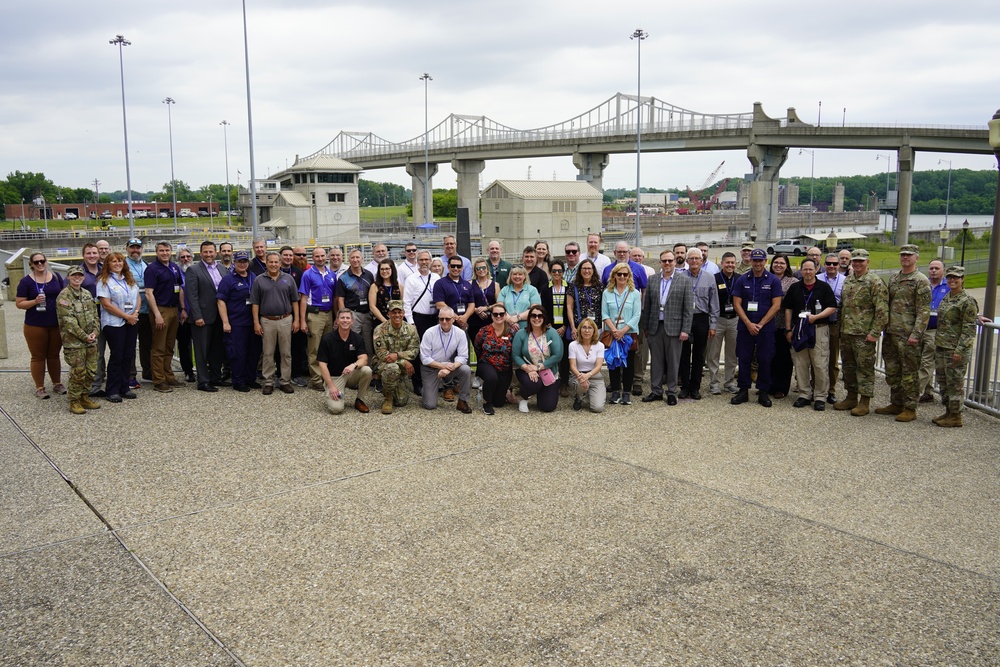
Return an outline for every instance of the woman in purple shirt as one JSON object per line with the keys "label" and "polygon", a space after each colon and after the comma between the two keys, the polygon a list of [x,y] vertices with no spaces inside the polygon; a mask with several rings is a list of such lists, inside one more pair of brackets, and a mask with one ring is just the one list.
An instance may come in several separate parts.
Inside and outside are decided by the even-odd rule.
{"label": "woman in purple shirt", "polygon": [[49,399],[44,382],[46,365],[53,385],[53,391],[58,394],[66,394],[66,388],[61,382],[61,368],[59,356],[61,345],[61,338],[57,320],[56,298],[65,286],[65,281],[60,276],[49,269],[46,256],[39,251],[30,256],[31,270],[18,284],[16,294],[16,307],[25,310],[23,332],[30,354],[30,370],[36,389],[36,398]]}

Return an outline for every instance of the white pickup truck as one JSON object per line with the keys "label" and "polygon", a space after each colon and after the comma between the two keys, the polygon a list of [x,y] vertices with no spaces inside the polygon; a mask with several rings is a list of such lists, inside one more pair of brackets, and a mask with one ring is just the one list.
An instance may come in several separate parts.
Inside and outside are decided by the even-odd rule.
{"label": "white pickup truck", "polygon": [[768,245],[766,249],[768,254],[772,255],[778,253],[782,253],[787,255],[802,256],[806,254],[811,245],[792,239],[784,239]]}

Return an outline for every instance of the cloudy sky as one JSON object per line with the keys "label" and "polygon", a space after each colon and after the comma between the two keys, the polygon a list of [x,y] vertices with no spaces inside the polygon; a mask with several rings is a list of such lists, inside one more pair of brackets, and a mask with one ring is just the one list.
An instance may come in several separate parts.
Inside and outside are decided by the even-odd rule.
{"label": "cloudy sky", "polygon": [[[256,169],[259,179],[324,146],[341,130],[370,131],[390,140],[407,140],[423,133],[424,89],[419,75],[430,72],[429,115],[432,126],[452,112],[479,115],[525,130],[573,117],[619,92],[636,92],[636,44],[628,36],[640,26],[650,34],[642,44],[642,93],[705,113],[749,112],[757,100],[773,118],[794,106],[805,122],[815,123],[822,102],[822,123],[883,123],[984,126],[1000,104],[1000,4],[995,0],[844,0],[836,4],[720,0],[699,5],[658,0],[576,1],[368,0],[364,2],[246,0]],[[170,177],[166,96],[177,100],[172,110],[175,174],[193,187],[226,181],[222,119],[228,120],[230,180],[246,182],[250,172],[241,2],[234,0],[146,2],[41,0],[5,8],[0,56],[5,74],[0,92],[0,177],[14,170],[43,172],[57,184],[84,188],[98,178],[102,191],[126,188],[118,48],[108,42],[120,33],[133,43],[123,51],[133,190],[159,190]],[[724,159],[723,175],[738,177],[751,170],[745,154],[736,152],[643,155],[643,187],[699,186]],[[576,172],[568,158],[489,161],[482,179],[519,178],[572,179]],[[816,176],[885,172],[886,164],[872,152],[819,150],[815,157]],[[952,159],[954,168],[996,168],[992,156],[917,155],[916,169],[947,169],[938,159]],[[635,156],[615,155],[605,175],[605,187],[635,187]],[[792,151],[781,175],[810,175],[810,155]],[[367,171],[365,179],[411,184],[403,169]],[[454,172],[443,164],[434,187],[454,187]]]}

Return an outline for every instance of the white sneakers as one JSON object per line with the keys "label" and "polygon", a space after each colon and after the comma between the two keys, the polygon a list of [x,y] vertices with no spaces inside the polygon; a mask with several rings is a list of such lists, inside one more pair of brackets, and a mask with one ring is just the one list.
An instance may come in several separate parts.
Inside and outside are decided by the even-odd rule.
{"label": "white sneakers", "polygon": [[519,411],[523,413],[529,413],[528,401],[522,398],[519,402]]}

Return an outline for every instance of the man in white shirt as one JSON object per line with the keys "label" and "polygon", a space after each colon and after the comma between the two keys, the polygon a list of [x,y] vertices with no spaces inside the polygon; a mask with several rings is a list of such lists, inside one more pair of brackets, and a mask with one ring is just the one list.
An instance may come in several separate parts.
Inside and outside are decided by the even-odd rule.
{"label": "man in white shirt", "polygon": [[388,257],[388,249],[386,245],[382,243],[376,243],[373,247],[373,260],[368,263],[364,268],[372,274],[372,276],[379,276],[378,266],[380,262]]}
{"label": "man in white shirt", "polygon": [[343,250],[338,246],[332,246],[329,252],[328,261],[329,259],[329,267],[334,273],[338,279],[348,270],[349,265],[343,263]]}
{"label": "man in white shirt", "polygon": [[611,259],[600,252],[601,235],[598,233],[592,233],[587,235],[587,258],[591,260],[595,264],[597,276],[603,276],[604,270],[613,263]]}
{"label": "man in white shirt", "polygon": [[422,404],[425,409],[432,410],[437,408],[439,384],[444,380],[453,379],[457,381],[459,389],[459,398],[455,409],[465,414],[471,414],[470,404],[471,370],[468,364],[468,338],[463,330],[454,326],[455,314],[453,310],[446,307],[438,313],[438,324],[427,330],[421,340],[420,351],[422,382]]}
{"label": "man in white shirt", "polygon": [[[433,297],[433,288],[440,276],[430,272],[431,256],[429,251],[424,250],[417,253],[418,272],[408,278],[403,287],[404,314],[406,321],[416,327],[418,335],[421,339],[426,331],[437,324],[437,310]],[[412,378],[415,392],[419,394],[422,388],[419,357],[413,361],[417,368]]]}
{"label": "man in white shirt", "polygon": [[399,284],[404,286],[404,290],[406,281],[410,276],[419,272],[419,268],[417,262],[417,256],[418,250],[417,245],[413,242],[408,242],[404,247],[404,260],[397,265],[397,271]]}

